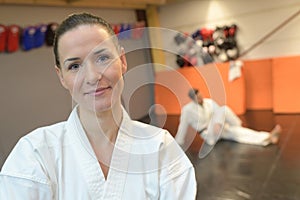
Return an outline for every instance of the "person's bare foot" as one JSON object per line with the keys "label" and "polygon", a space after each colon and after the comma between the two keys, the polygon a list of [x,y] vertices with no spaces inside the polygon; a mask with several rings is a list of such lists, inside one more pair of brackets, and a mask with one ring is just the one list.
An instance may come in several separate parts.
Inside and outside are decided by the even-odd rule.
{"label": "person's bare foot", "polygon": [[282,130],[281,126],[277,124],[270,133],[270,142],[273,144],[277,144],[279,142],[279,138],[282,131]]}

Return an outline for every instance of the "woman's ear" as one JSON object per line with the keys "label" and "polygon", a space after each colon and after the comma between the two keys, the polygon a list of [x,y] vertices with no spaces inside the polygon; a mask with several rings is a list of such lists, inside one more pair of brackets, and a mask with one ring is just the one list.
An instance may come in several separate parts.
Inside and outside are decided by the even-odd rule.
{"label": "woman's ear", "polygon": [[121,47],[120,60],[121,60],[122,68],[122,75],[123,73],[124,75],[127,70],[127,62],[125,54],[125,51],[123,47]]}
{"label": "woman's ear", "polygon": [[55,69],[59,79],[61,83],[64,88],[69,89],[65,86],[67,85],[65,84],[61,69],[62,68],[60,68],[57,66],[55,66]]}

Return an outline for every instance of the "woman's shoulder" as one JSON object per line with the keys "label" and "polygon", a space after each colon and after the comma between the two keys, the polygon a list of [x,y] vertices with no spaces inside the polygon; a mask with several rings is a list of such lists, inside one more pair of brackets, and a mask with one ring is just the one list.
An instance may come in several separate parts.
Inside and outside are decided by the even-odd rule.
{"label": "woman's shoulder", "polygon": [[63,142],[65,141],[66,132],[67,130],[66,126],[66,122],[64,121],[65,122],[60,122],[45,126],[39,127],[33,130],[20,138],[17,144],[18,145],[22,146],[23,145],[27,145],[31,146],[32,150],[38,149],[38,148],[47,146],[49,147],[59,145]]}
{"label": "woman's shoulder", "polygon": [[150,124],[140,121],[136,120],[132,120],[133,124],[135,128],[139,128],[149,130],[154,130],[163,131],[164,129],[155,125]]}
{"label": "woman's shoulder", "polygon": [[141,138],[148,138],[149,140],[154,139],[160,139],[164,137],[169,134],[167,130],[164,129],[157,126],[153,125],[138,121],[134,121],[133,126],[133,133],[134,131],[135,135],[142,136]]}
{"label": "woman's shoulder", "polygon": [[60,122],[49,125],[39,127],[30,132],[23,137],[26,138],[42,138],[40,139],[47,137],[54,137],[54,138],[58,137],[66,131],[66,121],[62,121],[64,122]]}
{"label": "woman's shoulder", "polygon": [[[43,183],[47,183],[47,177],[43,174],[44,160],[48,160],[49,162],[51,152],[59,146],[63,146],[61,141],[64,141],[63,137],[65,128],[65,122],[60,122],[55,124],[38,128],[21,137],[10,153],[5,162],[2,169],[1,173],[22,178],[26,177],[34,180],[37,176]],[[17,165],[22,161],[22,166]]]}
{"label": "woman's shoulder", "polygon": [[148,124],[143,122],[137,121],[134,120],[132,124],[132,131],[137,135],[139,135],[150,138],[153,137],[166,137],[164,136],[169,135],[169,132],[167,130],[155,125]]}
{"label": "woman's shoulder", "polygon": [[135,120],[131,119],[127,112],[124,109],[124,114],[123,121],[121,126],[121,130],[122,130],[128,134],[129,136],[133,136],[135,138],[151,138],[151,137],[160,135],[168,134],[168,131],[158,126],[150,124],[152,123],[152,120],[149,125],[149,123],[142,122],[141,120]]}
{"label": "woman's shoulder", "polygon": [[180,148],[176,142],[174,138],[168,130],[152,125],[137,121],[134,121],[131,131],[132,137],[134,142],[133,143],[138,146],[142,149],[144,148],[151,151],[151,149],[155,151],[168,146],[174,148],[174,144],[176,148]]}

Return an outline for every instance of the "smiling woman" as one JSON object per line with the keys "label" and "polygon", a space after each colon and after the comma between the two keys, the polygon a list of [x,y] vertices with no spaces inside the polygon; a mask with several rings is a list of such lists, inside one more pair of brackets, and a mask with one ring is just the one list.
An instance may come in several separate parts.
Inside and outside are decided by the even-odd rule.
{"label": "smiling woman", "polygon": [[[111,103],[120,105],[120,98],[124,82],[122,76],[126,71],[127,65],[124,53],[124,50],[120,50],[113,40],[112,33],[109,33],[101,26],[93,24],[88,24],[73,28],[72,30],[57,36],[59,43],[55,52],[58,52],[59,56],[57,55],[56,70],[63,86],[70,91],[74,100],[80,104],[84,105],[90,111],[98,113],[108,109],[111,107]],[[117,96],[116,98],[112,98],[113,87]],[[85,109],[80,106],[80,112],[85,112]]]}
{"label": "smiling woman", "polygon": [[194,168],[189,160],[168,131],[156,127],[131,120],[121,103],[121,95],[124,85],[123,76],[127,69],[127,64],[124,51],[119,45],[116,36],[108,23],[99,17],[84,13],[69,15],[57,29],[54,46],[55,62],[55,68],[61,83],[70,93],[76,104],[67,121],[36,129],[22,138],[21,138],[7,159],[0,174],[0,199],[74,199],[195,199],[196,191],[196,184]]}

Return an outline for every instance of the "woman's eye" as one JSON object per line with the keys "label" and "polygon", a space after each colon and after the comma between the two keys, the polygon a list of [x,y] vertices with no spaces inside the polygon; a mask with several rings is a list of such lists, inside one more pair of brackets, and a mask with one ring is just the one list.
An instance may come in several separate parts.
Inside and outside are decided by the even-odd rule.
{"label": "woman's eye", "polygon": [[106,63],[110,58],[110,56],[108,55],[102,55],[98,57],[97,60],[98,63]]}
{"label": "woman's eye", "polygon": [[80,64],[71,64],[70,66],[69,64],[68,70],[78,70],[80,66]]}

